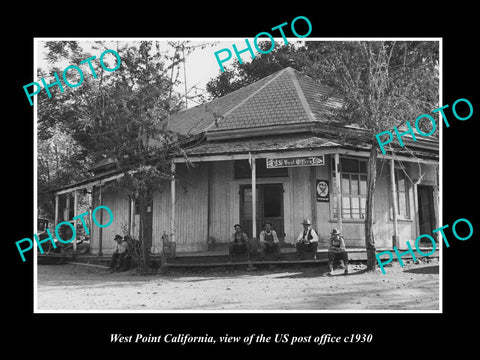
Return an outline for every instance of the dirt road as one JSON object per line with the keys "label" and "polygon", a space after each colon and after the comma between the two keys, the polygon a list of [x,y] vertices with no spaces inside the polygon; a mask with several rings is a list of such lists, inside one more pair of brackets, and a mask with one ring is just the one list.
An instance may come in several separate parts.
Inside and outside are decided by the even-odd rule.
{"label": "dirt road", "polygon": [[76,265],[38,265],[37,311],[50,310],[101,311],[170,310],[225,310],[229,311],[246,310],[439,310],[439,265],[437,259],[427,264],[410,264],[403,268],[396,264],[387,268],[385,275],[380,272],[364,272],[365,265],[350,265],[350,275],[344,276],[339,268],[331,277],[325,276],[326,267],[302,267],[247,271],[241,270],[230,271],[208,270],[170,271],[164,274],[141,276],[132,271],[121,273],[110,273],[106,270]]}

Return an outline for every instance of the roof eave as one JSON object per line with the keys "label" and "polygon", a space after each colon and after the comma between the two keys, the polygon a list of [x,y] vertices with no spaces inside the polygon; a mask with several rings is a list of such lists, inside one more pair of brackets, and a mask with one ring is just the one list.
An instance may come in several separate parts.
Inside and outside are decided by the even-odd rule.
{"label": "roof eave", "polygon": [[302,123],[293,123],[285,125],[272,125],[260,127],[231,129],[225,130],[219,130],[209,131],[206,133],[207,141],[225,140],[249,137],[266,136],[290,134],[293,133],[311,132],[314,125],[314,122],[304,122]]}

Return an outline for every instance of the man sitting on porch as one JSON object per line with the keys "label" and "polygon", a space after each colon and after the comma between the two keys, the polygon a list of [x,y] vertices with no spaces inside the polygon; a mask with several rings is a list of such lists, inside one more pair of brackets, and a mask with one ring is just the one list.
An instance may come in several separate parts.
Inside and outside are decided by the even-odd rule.
{"label": "man sitting on porch", "polygon": [[264,224],[264,230],[260,232],[259,238],[260,242],[260,249],[262,261],[265,257],[265,253],[273,253],[275,258],[275,259],[279,260],[280,253],[279,240],[276,232],[272,229],[272,225],[268,222]]}
{"label": "man sitting on porch", "polygon": [[236,254],[248,253],[250,249],[248,237],[246,233],[242,231],[242,228],[240,224],[234,225],[235,233],[233,233],[231,237],[231,241],[229,245],[229,253],[231,258],[233,258],[233,255]]}
{"label": "man sitting on porch", "polygon": [[340,268],[345,269],[343,274],[348,274],[348,256],[346,250],[344,239],[339,230],[335,228],[331,234],[329,247],[328,252],[328,259],[329,271],[328,275],[332,275],[334,260],[339,259],[340,261]]}
{"label": "man sitting on porch", "polygon": [[313,259],[316,259],[316,256],[318,244],[318,240],[319,240],[318,236],[313,228],[311,228],[311,223],[309,219],[305,219],[302,223],[304,229],[299,235],[297,239],[296,249],[298,257],[303,260],[304,258],[304,252],[313,252]]}

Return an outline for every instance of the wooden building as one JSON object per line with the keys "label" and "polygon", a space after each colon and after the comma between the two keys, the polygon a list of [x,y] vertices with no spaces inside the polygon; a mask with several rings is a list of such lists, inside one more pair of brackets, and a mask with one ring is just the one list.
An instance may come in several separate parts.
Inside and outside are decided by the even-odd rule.
{"label": "wooden building", "polygon": [[[343,126],[335,115],[342,103],[330,89],[291,68],[286,68],[218,99],[180,112],[172,116],[168,125],[171,130],[193,139],[184,147],[190,164],[181,156],[171,159],[175,178],[166,177],[148,209],[148,234],[152,240],[152,253],[162,252],[162,235],[167,234],[176,244],[176,253],[205,251],[214,243],[219,248],[229,241],[235,223],[242,224],[249,237],[258,236],[263,222],[270,221],[283,243],[293,245],[298,234],[302,230],[301,221],[309,217],[320,238],[319,248],[326,248],[332,227],[340,228],[345,238],[347,248],[364,248],[364,231],[368,146],[357,140],[365,131],[355,126]],[[406,142],[407,146],[386,155],[379,154],[374,217],[374,233],[377,248],[390,248],[394,245],[405,249],[405,242],[438,227],[439,201],[439,153],[438,140],[431,137]],[[93,178],[57,190],[57,199],[84,189],[89,189],[92,196],[92,208],[105,204],[113,211],[113,224],[103,229],[93,226],[89,250],[94,254],[112,252],[114,247],[113,235],[129,232],[135,236],[138,231],[139,216],[135,204],[124,194],[102,188],[105,184],[123,175],[115,172],[110,161],[95,165]],[[57,209],[57,224],[65,212],[60,205]]]}

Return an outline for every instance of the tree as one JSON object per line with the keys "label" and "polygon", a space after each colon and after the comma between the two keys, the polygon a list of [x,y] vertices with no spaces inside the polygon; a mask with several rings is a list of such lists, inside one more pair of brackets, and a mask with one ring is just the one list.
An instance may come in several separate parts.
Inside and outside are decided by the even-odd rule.
{"label": "tree", "polygon": [[[365,129],[365,136],[356,140],[371,146],[367,169],[367,196],[365,226],[365,244],[367,252],[367,267],[370,271],[375,268],[375,243],[372,228],[374,217],[374,197],[376,184],[378,144],[375,135],[386,129],[391,129],[432,110],[438,106],[438,42],[418,41],[363,41],[345,42],[333,41],[331,42],[307,42],[300,48],[280,48],[267,55],[259,55],[249,64],[235,64],[233,70],[228,70],[210,82],[209,90],[212,95],[223,94],[239,84],[246,85],[277,70],[277,66],[292,63],[294,68],[331,87],[343,98],[343,107],[338,113],[338,117],[344,125],[354,123]],[[277,58],[277,51],[283,54],[280,61],[272,67],[272,71],[267,70],[259,77],[258,69],[264,69],[273,59]],[[424,129],[430,125],[425,123],[420,125]],[[213,91],[216,86],[222,89]]]}
{"label": "tree", "polygon": [[54,219],[55,205],[55,198],[52,190],[74,181],[80,180],[85,177],[88,171],[88,163],[86,160],[85,152],[75,143],[71,136],[61,131],[57,126],[53,126],[49,131],[49,136],[43,139],[40,135],[38,139],[37,164],[37,185],[38,214],[40,218]]}
{"label": "tree", "polygon": [[[170,172],[169,154],[180,150],[177,145],[177,135],[166,130],[166,124],[171,113],[177,111],[181,105],[181,99],[172,89],[175,83],[174,73],[175,67],[183,61],[178,49],[185,50],[185,43],[169,43],[175,49],[173,56],[162,51],[158,42],[142,41],[135,45],[117,42],[113,44],[121,59],[121,66],[119,70],[107,74],[99,69],[95,70],[99,77],[85,76],[82,85],[74,89],[67,88],[64,93],[56,92],[50,100],[42,91],[39,97],[39,137],[45,140],[52,139],[53,134],[52,129],[56,127],[75,143],[75,154],[85,154],[86,163],[92,164],[103,158],[108,158],[114,161],[118,171],[125,175],[110,186],[126,191],[131,199],[138,201],[140,210],[140,227],[139,239],[142,250],[139,260],[141,270],[146,271],[149,263],[148,255],[151,244],[145,241],[145,232],[146,210],[156,189]],[[75,42],[46,42],[48,60],[55,62],[66,60],[71,64],[77,64],[93,55]],[[96,41],[92,49],[100,53],[107,49],[107,44]],[[113,68],[112,63],[116,59],[104,56],[108,68]],[[74,83],[80,81],[78,77],[68,80]],[[58,73],[63,72],[56,68],[52,68]]]}
{"label": "tree", "polygon": [[413,119],[421,114],[429,112],[438,105],[438,42],[424,42],[367,41],[355,42],[309,43],[304,53],[313,56],[312,69],[308,72],[338,90],[345,102],[341,116],[345,122],[358,124],[368,130],[366,139],[361,140],[371,145],[367,169],[367,191],[365,225],[365,244],[367,252],[367,269],[371,270],[375,268],[375,244],[373,231],[374,209],[374,199],[376,184],[378,144],[375,137],[377,133],[405,123],[406,119]]}

